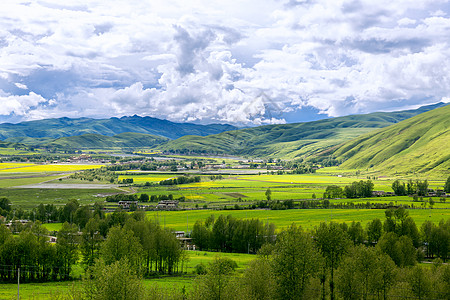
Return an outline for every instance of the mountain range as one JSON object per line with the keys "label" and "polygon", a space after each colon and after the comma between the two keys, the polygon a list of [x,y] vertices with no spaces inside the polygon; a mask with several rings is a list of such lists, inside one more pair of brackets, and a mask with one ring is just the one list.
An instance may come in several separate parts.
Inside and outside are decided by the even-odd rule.
{"label": "mountain range", "polygon": [[224,132],[203,137],[195,136],[185,136],[161,145],[159,149],[166,151],[185,153],[199,153],[245,155],[256,157],[272,157],[290,159],[302,157],[303,158],[317,154],[329,148],[340,144],[379,128],[384,128],[425,112],[441,107],[446,104],[439,103],[434,105],[426,106],[413,110],[394,112],[380,112],[361,115],[353,115],[310,122],[276,125],[270,125]]}
{"label": "mountain range", "polygon": [[348,168],[369,168],[374,167],[385,170],[405,170],[423,172],[434,170],[448,171],[450,167],[450,128],[450,105],[440,103],[411,110],[392,112],[382,112],[360,115],[353,115],[310,122],[263,126],[239,129],[231,125],[221,124],[201,125],[186,123],[178,123],[147,117],[136,116],[105,119],[94,119],[84,118],[74,119],[64,118],[33,121],[16,124],[0,124],[0,138],[5,140],[0,143],[0,147],[12,147],[18,143],[30,146],[40,146],[63,149],[100,149],[116,147],[125,148],[151,148],[171,153],[229,155],[290,159],[317,160],[328,158],[343,162],[342,166]]}
{"label": "mountain range", "polygon": [[237,127],[226,124],[220,124],[200,125],[189,123],[177,123],[150,117],[142,117],[136,115],[132,116],[126,116],[119,118],[102,119],[82,118],[73,119],[64,117],[62,118],[29,121],[16,124],[6,123],[0,124],[0,139],[7,142],[31,144],[42,144],[58,138],[65,137],[79,136],[85,134],[97,134],[107,136],[112,136],[123,133],[128,132],[156,135],[171,139],[175,139],[187,135],[193,135],[204,136],[237,129]]}

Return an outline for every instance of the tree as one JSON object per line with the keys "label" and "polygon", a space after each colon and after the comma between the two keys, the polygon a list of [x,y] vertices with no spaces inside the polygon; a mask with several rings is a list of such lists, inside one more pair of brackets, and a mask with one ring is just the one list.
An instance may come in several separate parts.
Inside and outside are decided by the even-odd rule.
{"label": "tree", "polygon": [[56,252],[59,264],[59,273],[62,274],[61,278],[68,279],[71,273],[72,267],[76,262],[78,258],[78,244],[79,240],[77,226],[65,222],[62,227],[59,231],[57,237],[56,248]]}
{"label": "tree", "polygon": [[423,268],[419,264],[411,269],[407,277],[408,282],[414,295],[418,297],[418,299],[428,299],[428,297],[431,293],[432,286],[431,277],[429,273]]}
{"label": "tree", "polygon": [[83,263],[88,267],[94,265],[95,260],[98,258],[99,254],[100,244],[103,239],[99,231],[99,223],[97,218],[91,218],[87,223],[82,232],[81,239],[81,252],[83,256]]}
{"label": "tree", "polygon": [[426,196],[428,193],[428,181],[426,180],[422,181],[418,180],[416,182],[417,192],[418,196]]}
{"label": "tree", "polygon": [[376,218],[367,224],[367,235],[368,243],[371,244],[376,244],[381,236],[382,234],[382,224],[380,219]]}
{"label": "tree", "polygon": [[194,243],[199,249],[200,250],[204,250],[209,248],[209,244],[211,233],[207,227],[205,226],[201,220],[197,220],[194,225],[192,230],[191,237],[192,238]]}
{"label": "tree", "polygon": [[329,198],[327,199],[334,198],[340,198],[344,197],[344,192],[341,187],[340,187],[336,185],[329,185],[331,186],[327,186],[326,190],[323,196],[323,198]]}
{"label": "tree", "polygon": [[446,181],[445,185],[444,186],[444,190],[446,193],[450,193],[450,176],[449,176]]}
{"label": "tree", "polygon": [[83,229],[92,216],[92,213],[90,207],[86,205],[82,206],[79,206],[75,212],[74,215],[73,219],[73,223],[77,224],[80,228],[81,229]]}
{"label": "tree", "polygon": [[445,261],[447,259],[450,248],[450,235],[449,228],[446,223],[445,224],[442,219],[438,226],[433,226],[431,230],[430,240],[429,245],[431,253],[435,254],[439,257]]}
{"label": "tree", "polygon": [[432,253],[430,250],[430,244],[433,227],[435,227],[435,226],[431,221],[427,220],[421,225],[421,237],[423,242],[426,246],[426,256],[429,257],[431,256],[432,258]]}
{"label": "tree", "polygon": [[270,188],[268,188],[265,193],[265,194],[267,201],[270,201],[271,199],[272,192]]}
{"label": "tree", "polygon": [[377,264],[376,260],[377,254],[374,247],[366,247],[361,245],[352,248],[348,255],[343,258],[337,271],[337,278],[336,283],[338,291],[342,295],[344,299],[366,299],[370,291],[372,291],[377,273],[376,270]]}
{"label": "tree", "polygon": [[277,241],[274,248],[273,257],[273,269],[277,284],[278,290],[278,296],[281,299],[304,299],[305,290],[309,283],[312,276],[316,274],[319,269],[320,263],[320,257],[316,248],[310,235],[302,231],[303,230],[294,225],[277,237]]}
{"label": "tree", "polygon": [[235,262],[228,258],[224,257],[215,257],[213,261],[208,265],[206,274],[198,276],[193,285],[193,299],[206,300],[234,299],[236,295],[236,291],[238,283],[233,281],[232,277],[230,276],[234,271],[237,266]]}
{"label": "tree", "polygon": [[[330,287],[331,299],[334,300],[334,272],[338,265],[342,256],[346,253],[351,243],[347,235],[338,224],[332,222],[328,225],[322,222],[316,230],[314,236],[316,244],[320,252],[325,259],[325,265],[330,271]],[[325,271],[323,274],[322,282],[323,288],[325,283]]]}
{"label": "tree", "polygon": [[252,260],[247,268],[244,273],[243,281],[245,288],[244,292],[247,299],[267,300],[274,299],[276,295],[276,285],[274,273],[272,269],[272,261],[268,257],[260,256],[256,259]]}
{"label": "tree", "polygon": [[407,193],[406,187],[404,183],[402,185],[399,180],[395,180],[392,184],[392,188],[395,194],[395,195],[400,196],[406,195]]}
{"label": "tree", "polygon": [[94,266],[90,268],[88,275],[83,282],[84,295],[86,299],[105,300],[112,299],[135,300],[144,299],[145,291],[141,280],[136,271],[126,259],[122,259],[110,264],[105,264],[104,260],[99,260]]}
{"label": "tree", "polygon": [[75,213],[78,208],[79,204],[77,200],[75,199],[71,199],[64,207],[61,212],[60,220],[63,222],[73,223]]}
{"label": "tree", "polygon": [[5,197],[1,197],[0,200],[0,209],[2,209],[6,211],[10,211],[11,209],[11,203],[9,199]]}
{"label": "tree", "polygon": [[411,238],[407,236],[403,236],[399,237],[395,232],[389,232],[384,234],[380,239],[377,245],[383,253],[388,254],[398,267],[413,266],[416,262],[416,250],[412,242]]}
{"label": "tree", "polygon": [[358,244],[362,244],[364,241],[364,231],[362,227],[360,222],[357,222],[353,221],[347,231],[348,234],[350,238],[355,245]]}
{"label": "tree", "polygon": [[148,202],[149,200],[149,195],[144,193],[140,195],[139,200],[141,202]]}
{"label": "tree", "polygon": [[106,239],[102,244],[100,250],[100,257],[104,260],[105,264],[109,265],[114,263],[122,259],[127,259],[129,265],[137,270],[141,260],[142,254],[142,247],[137,237],[134,236],[132,231],[117,226],[110,229]]}

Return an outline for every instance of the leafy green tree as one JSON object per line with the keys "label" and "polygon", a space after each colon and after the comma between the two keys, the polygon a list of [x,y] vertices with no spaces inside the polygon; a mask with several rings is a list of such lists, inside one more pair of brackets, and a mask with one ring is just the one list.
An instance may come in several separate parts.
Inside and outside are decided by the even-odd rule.
{"label": "leafy green tree", "polygon": [[421,238],[423,242],[426,246],[426,256],[429,257],[433,255],[431,251],[430,250],[430,244],[433,227],[435,227],[435,226],[431,221],[427,220],[421,225]]}
{"label": "leafy green tree", "polygon": [[0,209],[2,209],[6,211],[10,211],[11,209],[11,203],[9,199],[5,197],[1,197],[0,200]]}
{"label": "leafy green tree", "polygon": [[[332,222],[328,225],[325,223],[321,223],[315,232],[314,236],[316,244],[320,252],[325,259],[325,265],[330,271],[330,295],[332,300],[335,298],[334,287],[334,272],[338,265],[342,257],[347,251],[351,243],[346,232],[345,233],[338,224]],[[325,283],[325,277],[322,277],[322,282],[323,288]],[[324,271],[323,276],[326,274]]]}
{"label": "leafy green tree", "polygon": [[136,271],[140,264],[143,250],[138,238],[134,236],[133,231],[125,229],[116,226],[110,229],[106,239],[102,244],[100,248],[100,257],[104,260],[105,264],[109,265],[114,263],[122,259],[127,259],[129,265],[133,267]]}
{"label": "leafy green tree", "polygon": [[236,299],[238,295],[236,292],[238,284],[238,282],[234,281],[232,276],[230,276],[234,271],[237,265],[235,262],[228,258],[222,257],[216,257],[208,266],[206,275],[200,275],[194,282],[193,287],[192,298],[201,300],[203,299],[207,300]]}
{"label": "leafy green tree", "polygon": [[311,278],[318,272],[320,264],[320,256],[316,248],[310,235],[302,231],[303,230],[294,225],[277,237],[277,241],[274,248],[273,257],[273,269],[277,284],[277,292],[279,299],[303,299],[305,290],[309,283]]}
{"label": "leafy green tree", "polygon": [[358,244],[362,244],[364,241],[365,240],[364,231],[362,227],[360,222],[357,222],[353,221],[347,231],[348,234],[350,238],[355,245]]}
{"label": "leafy green tree", "polygon": [[89,271],[83,282],[83,289],[85,299],[102,300],[116,299],[129,300],[139,300],[145,298],[145,290],[143,286],[142,281],[136,271],[128,261],[124,258],[114,262],[111,264],[106,264],[103,260],[99,260]]}
{"label": "leafy green tree", "polygon": [[450,193],[450,176],[449,176],[446,181],[445,185],[444,186],[444,190],[446,193]]}
{"label": "leafy green tree", "polygon": [[243,279],[245,298],[247,299],[268,300],[276,298],[276,283],[274,273],[272,267],[273,265],[271,259],[268,258],[261,255],[256,259],[252,260],[247,268],[244,273]]}
{"label": "leafy green tree", "polygon": [[389,291],[395,283],[397,278],[397,271],[396,266],[392,259],[387,254],[378,252],[377,259],[377,266],[376,270],[377,274],[376,282],[374,288],[378,294],[382,294],[384,300],[386,300],[388,295]]}
{"label": "leafy green tree", "polygon": [[74,217],[74,215],[79,206],[79,204],[77,200],[75,199],[70,199],[63,208],[61,212],[60,219],[61,222],[64,222],[73,223]]}
{"label": "leafy green tree", "polygon": [[337,288],[344,299],[369,299],[370,295],[383,293],[385,298],[394,281],[395,277],[395,265],[389,257],[381,252],[378,248],[359,245],[352,248],[350,252],[343,258],[337,271]]}
{"label": "leafy green tree", "polygon": [[439,226],[432,226],[431,231],[429,245],[431,253],[436,255],[445,261],[449,255],[450,249],[450,235],[449,228],[448,224],[443,222],[443,219],[439,224]]}
{"label": "leafy green tree", "polygon": [[205,226],[201,220],[197,220],[194,225],[192,230],[191,237],[192,238],[194,243],[199,249],[200,250],[205,250],[209,248],[209,242],[211,237],[211,233],[209,229]]}
{"label": "leafy green tree", "polygon": [[59,273],[62,274],[62,278],[67,279],[69,278],[71,273],[72,267],[78,259],[78,248],[79,240],[78,231],[76,226],[65,221],[58,233],[57,237],[56,248],[56,252],[59,264]]}
{"label": "leafy green tree", "polygon": [[225,216],[221,215],[220,215],[214,223],[212,229],[212,248],[218,250],[225,250],[226,248],[227,236],[227,221]]}
{"label": "leafy green tree", "polygon": [[83,229],[85,227],[89,220],[92,216],[91,208],[89,206],[85,205],[83,206],[79,206],[75,212],[74,214],[73,221],[74,223],[78,225],[80,229]]}
{"label": "leafy green tree", "polygon": [[323,198],[329,198],[327,199],[336,198],[343,198],[344,196],[344,192],[341,187],[340,187],[336,185],[329,185],[331,186],[327,186],[326,190],[323,196]]}
{"label": "leafy green tree", "polygon": [[410,237],[404,236],[398,237],[398,235],[393,232],[389,232],[384,234],[380,239],[377,245],[381,251],[389,255],[398,267],[411,266],[416,263],[416,250],[414,246]]}
{"label": "leafy green tree", "polygon": [[270,188],[268,188],[265,193],[265,194],[267,201],[269,201],[273,198],[271,198],[272,194],[272,192]]}
{"label": "leafy green tree", "polygon": [[431,277],[428,271],[419,265],[417,265],[411,269],[407,277],[408,282],[414,295],[419,299],[428,299],[432,292],[432,284]]}
{"label": "leafy green tree", "polygon": [[368,223],[367,226],[367,235],[368,243],[371,244],[376,244],[381,236],[382,234],[382,224],[380,219],[376,218]]}
{"label": "leafy green tree", "polygon": [[82,232],[81,238],[81,242],[80,246],[83,257],[83,263],[88,267],[93,265],[95,261],[99,257],[99,253],[100,245],[103,239],[99,231],[99,220],[96,218],[91,218],[87,223]]}
{"label": "leafy green tree", "polygon": [[395,180],[392,184],[392,188],[396,196],[402,196],[407,195],[407,190],[405,184],[406,183],[400,183],[400,181],[399,180]]}
{"label": "leafy green tree", "polygon": [[417,188],[416,186],[416,182],[415,184],[411,178],[409,181],[408,179],[407,186],[407,193],[408,195],[412,195],[416,193]]}
{"label": "leafy green tree", "polygon": [[139,201],[142,202],[148,202],[149,200],[149,195],[144,193],[142,193],[139,198]]}
{"label": "leafy green tree", "polygon": [[417,192],[418,196],[426,196],[428,193],[428,181],[426,180],[422,181],[418,180],[416,182]]}

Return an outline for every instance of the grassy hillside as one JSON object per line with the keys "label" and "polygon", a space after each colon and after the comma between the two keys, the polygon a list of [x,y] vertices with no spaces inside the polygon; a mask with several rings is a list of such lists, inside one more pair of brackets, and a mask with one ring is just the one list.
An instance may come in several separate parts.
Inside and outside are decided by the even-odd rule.
{"label": "grassy hillside", "polygon": [[68,148],[73,149],[105,148],[120,147],[132,148],[139,147],[154,147],[170,140],[164,137],[153,135],[137,133],[122,133],[111,137],[95,134],[88,134],[77,136],[60,138],[46,144],[44,146],[68,149]]}
{"label": "grassy hillside", "polygon": [[127,132],[132,132],[157,135],[166,137],[171,139],[175,139],[185,135],[196,135],[203,136],[211,134],[216,134],[228,130],[237,129],[232,125],[221,124],[200,125],[188,123],[176,123],[149,117],[130,116],[132,117],[113,118],[107,119],[95,119],[85,118],[73,119],[67,118],[49,119],[25,122],[14,124],[6,123],[0,124],[0,140],[5,140],[9,142],[17,142],[31,144],[42,144],[48,142],[49,138],[54,139],[62,137],[75,136],[86,134],[98,134],[107,136],[111,136]]}
{"label": "grassy hillside", "polygon": [[384,170],[394,172],[422,172],[435,171],[446,172],[450,171],[450,105],[449,105],[419,115],[391,126],[366,134],[346,143],[337,149],[334,153],[335,156],[345,161],[342,166],[345,168],[368,168],[372,166],[378,170]]}
{"label": "grassy hillside", "polygon": [[271,125],[225,132],[205,137],[187,136],[169,142],[159,147],[161,150],[185,153],[193,152],[200,153],[246,155],[261,157],[291,158],[308,156],[357,137],[378,128],[382,128],[399,122],[423,112],[442,105],[438,104],[414,110],[386,113],[375,113],[364,115],[354,115],[311,122],[279,125]]}

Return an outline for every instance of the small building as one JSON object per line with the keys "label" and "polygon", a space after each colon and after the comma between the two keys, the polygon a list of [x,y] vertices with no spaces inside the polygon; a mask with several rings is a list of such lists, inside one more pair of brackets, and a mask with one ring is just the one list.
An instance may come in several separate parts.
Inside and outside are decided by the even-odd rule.
{"label": "small building", "polygon": [[382,191],[372,191],[372,196],[380,197],[382,196],[386,196],[386,192]]}
{"label": "small building", "polygon": [[138,201],[119,201],[118,204],[122,209],[130,209],[130,208],[133,204],[136,208],[138,205]]}
{"label": "small building", "polygon": [[183,231],[174,231],[174,235],[175,234],[177,238],[184,238],[185,236],[185,232]]}
{"label": "small building", "polygon": [[178,204],[179,202],[175,200],[161,200],[156,207],[157,209],[166,210],[174,210],[178,209]]}

